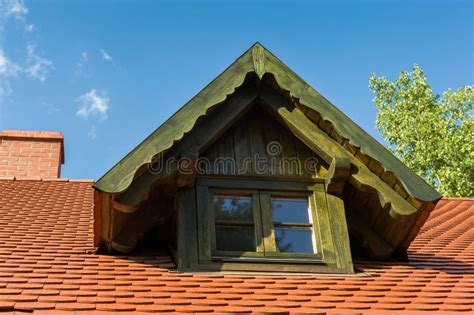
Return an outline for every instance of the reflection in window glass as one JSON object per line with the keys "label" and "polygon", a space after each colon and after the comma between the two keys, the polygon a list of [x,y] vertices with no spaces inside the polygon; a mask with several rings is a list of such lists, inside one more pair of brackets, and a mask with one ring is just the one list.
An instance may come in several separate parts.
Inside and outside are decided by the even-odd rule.
{"label": "reflection in window glass", "polygon": [[277,198],[273,197],[271,200],[272,205],[273,221],[276,222],[306,223],[310,223],[309,214],[308,202],[307,198]]}
{"label": "reflection in window glass", "polygon": [[213,199],[216,220],[231,221],[238,221],[253,222],[253,217],[251,201],[251,197],[243,196],[223,196],[215,195]]}
{"label": "reflection in window glass", "polygon": [[235,251],[248,251],[255,252],[256,250],[255,234],[253,225],[252,227],[232,226],[233,227],[225,226],[216,226],[216,250]]}
{"label": "reflection in window glass", "polygon": [[278,252],[303,253],[314,253],[313,245],[312,228],[275,228],[275,236]]}

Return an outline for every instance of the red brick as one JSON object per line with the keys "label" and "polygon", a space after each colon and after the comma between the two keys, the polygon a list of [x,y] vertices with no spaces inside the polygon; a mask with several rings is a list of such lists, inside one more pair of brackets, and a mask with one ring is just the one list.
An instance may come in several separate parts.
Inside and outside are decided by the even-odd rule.
{"label": "red brick", "polygon": [[63,162],[63,136],[59,133],[49,133],[7,130],[0,133],[0,156],[2,157],[0,165],[1,176],[12,176],[28,178],[38,177],[49,178],[58,178],[60,167]]}

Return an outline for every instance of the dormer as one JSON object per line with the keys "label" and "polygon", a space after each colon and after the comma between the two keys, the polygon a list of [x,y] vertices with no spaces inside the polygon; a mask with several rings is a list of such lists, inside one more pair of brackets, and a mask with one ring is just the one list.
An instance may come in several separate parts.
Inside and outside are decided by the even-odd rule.
{"label": "dormer", "polygon": [[253,271],[353,273],[352,255],[379,260],[404,258],[407,248],[441,196],[381,145],[261,45],[257,43],[253,46],[103,176],[95,185],[95,244],[111,252],[130,253],[145,249],[167,249],[174,255],[179,270]]}

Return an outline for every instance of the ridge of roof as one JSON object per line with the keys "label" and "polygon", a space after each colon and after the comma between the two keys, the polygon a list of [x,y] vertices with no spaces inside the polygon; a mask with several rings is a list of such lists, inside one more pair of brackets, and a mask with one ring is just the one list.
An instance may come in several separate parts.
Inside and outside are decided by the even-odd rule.
{"label": "ridge of roof", "polygon": [[187,133],[193,129],[197,121],[201,116],[205,116],[210,108],[222,102],[240,86],[242,85],[248,73],[256,73],[260,78],[267,73],[273,75],[279,87],[289,92],[291,97],[298,100],[301,104],[319,113],[324,121],[330,122],[336,131],[353,146],[360,149],[361,153],[366,155],[380,163],[384,171],[393,173],[401,183],[409,194],[419,200],[432,202],[440,199],[441,195],[391,153],[382,145],[313,88],[273,54],[257,42],[247,50],[225,70],[213,80],[115,165],[96,182],[94,187],[102,191],[110,193],[119,193],[128,188],[133,181],[137,170],[142,166],[150,162],[154,156],[169,149]]}
{"label": "ridge of roof", "polygon": [[83,179],[63,178],[52,178],[32,177],[22,177],[8,176],[6,177],[0,177],[0,181],[33,181],[54,182],[74,182],[89,183],[93,183],[96,182],[92,179]]}

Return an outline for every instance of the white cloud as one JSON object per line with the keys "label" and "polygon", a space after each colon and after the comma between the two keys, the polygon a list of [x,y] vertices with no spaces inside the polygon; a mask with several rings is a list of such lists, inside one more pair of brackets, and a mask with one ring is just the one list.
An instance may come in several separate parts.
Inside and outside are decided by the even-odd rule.
{"label": "white cloud", "polygon": [[24,70],[27,75],[33,78],[37,79],[41,81],[45,81],[49,74],[49,73],[53,68],[53,64],[51,60],[46,59],[39,56],[35,53],[35,47],[29,43],[27,46],[27,65]]}
{"label": "white cloud", "polygon": [[79,77],[86,77],[87,75],[86,68],[86,64],[89,60],[89,56],[87,51],[84,51],[80,53],[80,57],[78,63],[77,61],[74,73],[74,76]]}
{"label": "white cloud", "polygon": [[107,119],[107,114],[109,106],[109,100],[106,96],[102,95],[98,95],[95,89],[91,89],[90,91],[78,97],[77,101],[81,104],[80,107],[76,113],[76,115],[82,117],[86,119],[91,115],[98,116],[101,121]]}
{"label": "white cloud", "polygon": [[88,60],[88,55],[87,51],[83,51],[82,53],[81,51],[81,62],[89,61]]}
{"label": "white cloud", "polygon": [[24,29],[25,29],[26,32],[33,32],[36,28],[34,24],[27,24]]}
{"label": "white cloud", "polygon": [[0,77],[10,77],[15,76],[21,71],[21,67],[17,64],[8,59],[3,50],[1,48],[0,50]]}
{"label": "white cloud", "polygon": [[17,76],[21,71],[21,67],[15,63],[8,59],[4,52],[0,48],[0,97],[9,96],[12,92],[9,82],[8,78]]}
{"label": "white cloud", "polygon": [[28,9],[27,8],[24,4],[23,0],[0,0],[0,11],[1,17],[5,20],[6,20],[11,17],[18,19],[22,18],[22,17],[28,13]]}
{"label": "white cloud", "polygon": [[101,49],[100,52],[103,60],[110,61],[112,61],[112,58],[109,53],[108,53],[103,49]]}

